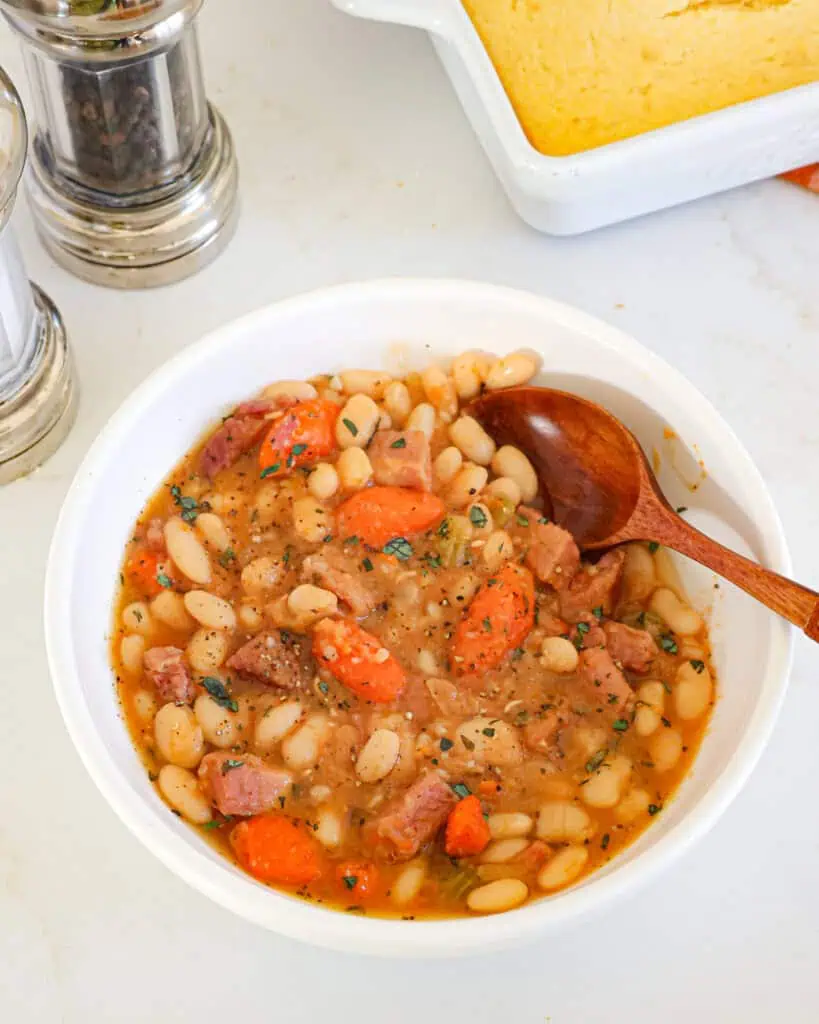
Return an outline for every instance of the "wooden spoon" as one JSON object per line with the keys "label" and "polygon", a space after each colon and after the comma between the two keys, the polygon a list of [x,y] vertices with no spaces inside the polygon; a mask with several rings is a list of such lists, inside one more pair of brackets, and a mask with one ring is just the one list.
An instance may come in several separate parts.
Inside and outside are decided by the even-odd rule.
{"label": "wooden spoon", "polygon": [[622,423],[599,405],[570,393],[533,386],[526,386],[486,393],[471,404],[467,412],[479,421],[499,444],[512,444],[528,456],[551,503],[551,519],[572,533],[581,550],[597,550],[628,541],[655,541],[709,567],[803,630],[812,639],[819,642],[819,594],[785,578],[728,549],[700,532],[680,517],[664,497],[638,441]]}

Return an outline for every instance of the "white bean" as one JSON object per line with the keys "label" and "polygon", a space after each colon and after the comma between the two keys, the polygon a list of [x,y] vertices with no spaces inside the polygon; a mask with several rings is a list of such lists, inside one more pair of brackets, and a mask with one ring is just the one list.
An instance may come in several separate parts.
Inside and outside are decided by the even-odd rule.
{"label": "white bean", "polygon": [[243,629],[249,632],[257,632],[262,628],[263,622],[263,617],[260,609],[256,604],[249,602],[241,604],[236,615],[239,623]]}
{"label": "white bean", "polygon": [[340,373],[341,388],[346,395],[355,395],[362,394],[374,398],[381,398],[391,382],[390,376],[384,372],[369,370],[350,370]]}
{"label": "white bean", "polygon": [[288,595],[287,602],[289,611],[297,618],[307,624],[312,624],[320,619],[338,613],[338,597],[330,591],[311,584],[300,584]]}
{"label": "white bean", "polygon": [[405,384],[399,381],[392,381],[385,390],[383,401],[385,408],[391,419],[394,427],[398,430],[402,427],[410,413],[412,407],[412,403],[409,391]]}
{"label": "white bean", "polygon": [[303,539],[312,543],[320,543],[330,534],[331,526],[331,519],[329,511],[313,497],[299,499],[293,503],[293,522],[296,533]]}
{"label": "white bean", "polygon": [[482,383],[488,375],[489,371],[496,361],[495,357],[482,352],[468,351],[456,357],[452,362],[451,373],[458,396],[463,401],[469,401],[477,396],[480,391]]}
{"label": "white bean", "polygon": [[691,607],[679,599],[672,590],[665,588],[659,588],[653,592],[649,606],[649,610],[663,619],[673,632],[681,636],[691,636],[702,630],[703,620]]}
{"label": "white bean", "polygon": [[539,366],[538,359],[529,353],[515,352],[500,359],[492,366],[486,379],[486,388],[490,390],[519,386],[527,382],[538,372]]}
{"label": "white bean", "polygon": [[588,858],[588,850],[583,846],[568,846],[558,851],[540,870],[537,880],[540,888],[549,891],[565,886],[576,878],[586,865]]}
{"label": "white bean", "polygon": [[505,530],[494,530],[487,540],[481,552],[482,560],[490,572],[496,572],[507,561],[514,557],[515,552],[512,538]]}
{"label": "white bean", "polygon": [[173,591],[163,590],[151,601],[151,613],[153,617],[176,631],[187,631],[193,628],[194,623],[186,609],[183,596]]}
{"label": "white bean", "polygon": [[203,693],[195,701],[194,712],[206,740],[218,749],[228,749],[241,743],[247,736],[249,725],[249,713],[246,701],[237,701],[238,711],[234,712],[222,706],[209,695]]}
{"label": "white bean", "polygon": [[460,751],[466,750],[470,759],[483,764],[501,767],[518,764],[523,760],[523,753],[518,730],[507,722],[486,716],[479,716],[461,723],[457,728],[456,741]]}
{"label": "white bean", "polygon": [[381,412],[373,399],[364,394],[355,394],[346,403],[342,409],[337,421],[335,430],[338,443],[343,450],[352,447],[366,448],[376,431]]}
{"label": "white bean", "polygon": [[255,727],[254,740],[254,746],[260,753],[267,754],[297,726],[305,714],[305,707],[299,701],[289,701],[269,706],[257,719]]}
{"label": "white bean", "polygon": [[495,442],[483,428],[479,422],[470,416],[462,416],[449,426],[449,436],[451,441],[463,454],[467,459],[477,464],[485,466],[489,465],[496,450]]}
{"label": "white bean", "polygon": [[120,656],[123,667],[128,674],[137,677],[141,676],[143,669],[143,660],[145,648],[145,640],[143,636],[131,634],[122,638],[120,646]]}
{"label": "white bean", "polygon": [[664,710],[665,692],[662,682],[650,680],[641,684],[637,692],[638,701],[634,721],[634,727],[637,735],[644,738],[654,733],[659,728]]}
{"label": "white bean", "polygon": [[307,381],[297,380],[287,380],[271,383],[262,390],[262,398],[276,398],[282,396],[290,397],[302,401],[311,400],[319,397],[316,388]]}
{"label": "white bean", "polygon": [[310,474],[307,481],[307,486],[312,496],[322,501],[331,498],[339,488],[339,478],[336,468],[328,463],[318,463]]}
{"label": "white bean", "polygon": [[203,626],[213,629],[233,630],[236,625],[236,616],[231,604],[222,598],[203,590],[191,590],[184,595],[184,605],[190,615]]}
{"label": "white bean", "polygon": [[337,473],[341,488],[346,491],[354,491],[362,489],[371,480],[373,473],[373,468],[368,454],[362,448],[352,447],[341,452],[336,465]]}
{"label": "white bean", "polygon": [[374,783],[386,777],[392,770],[397,762],[400,745],[400,739],[398,734],[388,729],[381,728],[374,731],[370,736],[361,751],[356,762],[355,770],[358,777],[363,783]]}
{"label": "white bean", "polygon": [[487,822],[492,839],[503,839],[527,836],[531,833],[534,823],[532,818],[527,814],[520,812],[499,812],[489,816]]}
{"label": "white bean", "polygon": [[463,464],[463,458],[459,449],[454,446],[450,446],[441,451],[433,463],[433,474],[436,485],[439,488],[452,480],[461,468]]}
{"label": "white bean", "polygon": [[164,760],[184,768],[193,768],[198,764],[204,753],[204,737],[203,732],[192,710],[188,707],[167,703],[158,711],[154,720],[154,733],[157,748]]}
{"label": "white bean", "polygon": [[467,905],[470,910],[479,913],[496,913],[508,911],[522,904],[528,896],[529,891],[527,885],[519,879],[509,878],[494,881],[472,890],[467,897]]}
{"label": "white bean", "polygon": [[212,576],[210,559],[207,551],[192,528],[179,517],[174,517],[165,522],[164,535],[169,556],[179,571],[194,583],[207,584],[211,582]]}
{"label": "white bean", "polygon": [[538,479],[532,464],[523,452],[511,445],[505,445],[498,449],[491,462],[491,467],[496,476],[511,478],[519,487],[522,501],[529,502],[536,497],[538,489]]}
{"label": "white bean", "polygon": [[418,654],[417,662],[419,671],[428,676],[435,676],[439,671],[439,666],[434,654],[429,649],[421,649]]}
{"label": "white bean", "polygon": [[154,628],[154,624],[149,607],[146,602],[138,601],[130,604],[124,608],[121,616],[123,625],[126,629],[143,636],[150,635]]}
{"label": "white bean", "polygon": [[227,634],[221,630],[200,629],[190,638],[186,650],[186,657],[191,667],[196,671],[204,675],[214,671],[219,668],[227,657],[229,642]]}
{"label": "white bean", "polygon": [[579,661],[579,654],[573,643],[564,637],[554,636],[543,638],[541,650],[541,665],[549,671],[559,674],[569,674],[576,671]]}
{"label": "white bean", "polygon": [[488,472],[484,467],[466,462],[451,481],[445,492],[445,499],[452,508],[462,508],[469,504],[483,489],[488,479]]}
{"label": "white bean", "polygon": [[673,697],[676,714],[683,720],[692,720],[701,716],[707,708],[711,700],[713,688],[711,676],[707,667],[700,661],[696,668],[690,660],[680,665],[677,671]]}
{"label": "white bean", "polygon": [[335,809],[331,807],[322,807],[316,813],[316,828],[313,834],[326,849],[337,849],[341,844],[344,837],[344,821],[342,815]]}
{"label": "white bean", "polygon": [[196,528],[206,542],[216,551],[220,553],[225,552],[231,545],[231,538],[226,526],[219,516],[211,512],[199,513],[196,522]]}
{"label": "white bean", "polygon": [[515,480],[510,477],[501,476],[489,483],[484,490],[484,494],[492,497],[499,498],[510,503],[515,508],[522,502],[522,495],[520,486]]}
{"label": "white bean", "polygon": [[622,602],[643,602],[649,597],[656,585],[655,564],[652,555],[643,544],[633,543],[624,546],[626,555],[623,567],[622,584]]}
{"label": "white bean", "polygon": [[427,399],[434,406],[444,423],[450,423],[458,413],[458,398],[454,383],[439,366],[433,365],[424,370],[421,376],[422,382]]}
{"label": "white bean", "polygon": [[529,840],[522,837],[499,839],[489,844],[481,856],[482,863],[491,864],[500,864],[507,863],[520,855],[529,845]]}
{"label": "white bean", "polygon": [[539,838],[548,842],[577,842],[589,839],[594,835],[595,827],[588,813],[581,807],[567,801],[554,800],[541,805],[535,832]]}
{"label": "white bean", "polygon": [[614,811],[615,818],[625,824],[631,823],[646,812],[651,802],[650,794],[646,790],[639,788],[632,788],[619,803]]}
{"label": "white bean", "polygon": [[160,791],[172,808],[192,823],[202,825],[210,821],[212,817],[211,807],[204,795],[197,779],[190,771],[173,764],[167,764],[161,768],[157,780]]}
{"label": "white bean", "polygon": [[636,734],[642,738],[652,735],[661,725],[661,716],[654,708],[647,706],[638,706],[635,711],[634,720],[634,729]]}
{"label": "white bean", "polygon": [[678,731],[672,728],[662,728],[651,736],[648,743],[648,751],[656,772],[661,773],[669,771],[675,767],[682,753],[683,742],[682,737]]}
{"label": "white bean", "polygon": [[622,791],[630,776],[632,768],[632,762],[627,757],[617,756],[608,761],[603,763],[599,769],[593,773],[585,785],[581,787],[581,796],[585,804],[597,808],[612,808],[620,801]]}
{"label": "white bean", "polygon": [[134,710],[138,718],[146,725],[152,723],[156,715],[158,708],[157,702],[154,694],[147,690],[139,689],[133,696],[133,704]]}
{"label": "white bean", "polygon": [[408,863],[394,881],[390,889],[390,897],[393,903],[399,906],[405,906],[413,901],[419,894],[426,878],[427,872],[427,866],[424,860],[419,859]]}
{"label": "white bean", "polygon": [[329,717],[323,713],[315,713],[310,715],[300,727],[283,740],[281,748],[282,757],[288,767],[294,770],[301,770],[315,766],[319,759],[321,748],[329,729]]}
{"label": "white bean", "polygon": [[473,532],[476,536],[487,538],[491,535],[494,529],[493,517],[491,511],[487,505],[480,501],[471,502],[465,511],[473,528]]}
{"label": "white bean", "polygon": [[407,419],[406,430],[418,430],[425,434],[426,438],[431,438],[435,428],[436,418],[435,409],[430,403],[419,403],[412,411]]}
{"label": "white bean", "polygon": [[657,584],[673,591],[678,597],[683,598],[685,593],[676,560],[676,556],[666,547],[660,546],[654,550],[653,555]]}
{"label": "white bean", "polygon": [[480,587],[480,578],[475,574],[465,571],[446,587],[447,598],[454,609],[461,609],[466,608]]}
{"label": "white bean", "polygon": [[252,596],[260,596],[277,586],[283,576],[284,568],[280,560],[269,556],[261,556],[249,562],[243,569],[241,573],[241,583],[245,592]]}

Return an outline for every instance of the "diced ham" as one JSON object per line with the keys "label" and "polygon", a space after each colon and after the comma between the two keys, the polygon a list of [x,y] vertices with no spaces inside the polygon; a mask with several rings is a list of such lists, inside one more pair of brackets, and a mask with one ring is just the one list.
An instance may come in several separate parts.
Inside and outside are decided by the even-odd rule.
{"label": "diced ham", "polygon": [[610,653],[606,648],[596,647],[581,651],[579,672],[581,677],[586,684],[589,696],[600,705],[611,708],[618,712],[622,712],[630,702],[633,696],[633,692],[622,671],[616,666]]}
{"label": "diced ham", "polygon": [[628,669],[638,672],[646,672],[658,652],[658,647],[653,637],[647,631],[634,628],[619,622],[607,621],[603,627],[607,640],[608,649],[613,659]]}
{"label": "diced ham", "polygon": [[374,482],[379,485],[404,487],[428,491],[432,489],[432,466],[429,440],[423,432],[418,430],[395,431],[391,430],[378,430],[368,448],[368,453],[373,470]]}
{"label": "diced ham", "polygon": [[183,650],[172,646],[150,648],[144,654],[144,668],[149,680],[153,683],[159,698],[164,702],[188,703],[194,695],[195,691],[188,667],[183,660]]}
{"label": "diced ham", "polygon": [[409,859],[415,855],[423,845],[432,839],[444,823],[450,810],[458,800],[448,784],[436,772],[432,771],[422,775],[389,807],[379,817],[375,826],[376,835],[383,845],[388,856],[395,860]]}
{"label": "diced ham", "polygon": [[593,615],[584,615],[578,623],[572,626],[569,632],[569,637],[579,650],[595,647],[606,647],[607,637],[597,618]]}
{"label": "diced ham", "polygon": [[544,713],[543,717],[526,723],[523,728],[523,742],[528,749],[541,754],[549,753],[554,747],[560,727],[564,723],[557,710],[551,710]]}
{"label": "diced ham", "polygon": [[356,617],[365,617],[373,610],[378,602],[377,598],[358,577],[331,565],[327,558],[322,555],[311,555],[304,559],[301,576],[308,581],[314,581],[333,593],[349,608]]}
{"label": "diced ham", "polygon": [[561,591],[568,587],[580,567],[580,554],[573,537],[569,532],[551,522],[540,522],[543,513],[522,505],[517,512],[518,520],[529,520],[526,527],[528,546],[525,562],[539,580]]}
{"label": "diced ham", "polygon": [[548,637],[564,636],[568,634],[570,629],[569,625],[559,617],[548,612],[540,611],[537,616],[537,625],[543,636]]}
{"label": "diced ham", "polygon": [[211,479],[230,466],[244,453],[260,441],[268,423],[267,415],[277,407],[271,400],[254,400],[240,405],[210,437],[200,456],[200,473]]}
{"label": "diced ham", "polygon": [[198,774],[204,792],[223,815],[253,815],[262,813],[280,805],[279,798],[292,783],[292,776],[284,770],[269,766],[260,758],[251,754],[234,754],[228,751],[215,751],[205,755],[200,764]]}
{"label": "diced ham", "polygon": [[573,624],[583,620],[584,616],[597,610],[604,614],[610,614],[614,603],[614,593],[619,584],[625,559],[625,552],[621,549],[616,549],[606,553],[596,565],[588,566],[575,576],[570,586],[560,591],[560,612],[562,617]]}
{"label": "diced ham", "polygon": [[227,667],[243,676],[270,686],[291,689],[307,684],[313,675],[308,655],[303,652],[301,644],[292,634],[275,630],[260,633],[235,652],[227,663]]}
{"label": "diced ham", "polygon": [[164,554],[166,551],[166,545],[164,535],[164,524],[162,519],[158,518],[152,518],[148,524],[146,529],[145,540],[146,546],[153,551]]}

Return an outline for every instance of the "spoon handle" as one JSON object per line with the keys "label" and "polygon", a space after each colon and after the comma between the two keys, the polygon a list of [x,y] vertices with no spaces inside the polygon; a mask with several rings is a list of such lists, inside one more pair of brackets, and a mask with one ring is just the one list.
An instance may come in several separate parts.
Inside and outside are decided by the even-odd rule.
{"label": "spoon handle", "polygon": [[666,546],[706,566],[742,589],[792,623],[801,628],[810,639],[819,642],[819,594],[764,567],[730,550],[702,533],[672,512],[662,523],[654,539]]}

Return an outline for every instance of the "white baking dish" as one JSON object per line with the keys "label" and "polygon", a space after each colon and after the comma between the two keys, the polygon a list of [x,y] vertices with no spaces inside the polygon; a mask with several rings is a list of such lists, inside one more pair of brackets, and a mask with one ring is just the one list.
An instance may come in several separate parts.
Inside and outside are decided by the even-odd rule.
{"label": "white baking dish", "polygon": [[522,218],[537,229],[559,236],[580,233],[765,178],[819,160],[819,82],[732,107],[573,156],[550,157],[540,154],[529,142],[480,39],[459,0],[332,0],[335,6],[357,16],[415,26],[430,31],[435,46],[475,130],[512,203]]}

